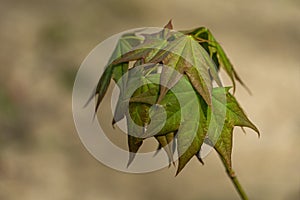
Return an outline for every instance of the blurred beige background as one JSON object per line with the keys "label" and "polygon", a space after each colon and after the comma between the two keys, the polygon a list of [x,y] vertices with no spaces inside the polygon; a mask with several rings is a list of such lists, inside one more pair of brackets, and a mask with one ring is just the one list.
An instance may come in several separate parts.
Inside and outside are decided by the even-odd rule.
{"label": "blurred beige background", "polygon": [[90,50],[111,35],[132,28],[150,26],[163,26],[171,17],[177,30],[188,29],[203,25],[209,27],[223,46],[240,75],[253,92],[252,97],[241,87],[237,87],[237,96],[248,115],[260,129],[262,138],[258,139],[255,133],[249,130],[246,135],[239,129],[235,129],[234,138],[233,167],[251,199],[291,200],[300,198],[300,156],[299,152],[300,126],[300,54],[300,0],[264,0],[240,1],[236,0],[220,1],[215,0],[155,1],[129,0],[85,1],[81,0],[47,1],[0,0],[0,129],[0,200],[33,200],[37,199],[50,200],[92,200],[96,199],[105,200],[120,199],[124,200],[159,199],[189,200],[204,199],[239,199],[216,154],[212,153],[205,160],[205,165],[201,166],[196,159],[192,160],[178,177],[174,178],[175,168],[165,169],[152,173],[140,175],[125,174],[109,169],[94,159],[82,145],[74,127],[71,108],[71,97],[74,78],[81,63]]}

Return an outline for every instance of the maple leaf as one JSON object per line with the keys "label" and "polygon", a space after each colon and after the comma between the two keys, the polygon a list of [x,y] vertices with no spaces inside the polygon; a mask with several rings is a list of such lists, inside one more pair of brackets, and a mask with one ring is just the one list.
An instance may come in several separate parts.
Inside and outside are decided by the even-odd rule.
{"label": "maple leaf", "polygon": [[[87,103],[89,103],[93,98],[97,96],[97,99],[95,108],[95,112],[97,112],[98,108],[106,93],[109,85],[112,79],[117,83],[122,76],[122,84],[118,84],[120,91],[119,99],[122,95],[123,89],[127,81],[127,78],[123,76],[128,71],[128,67],[129,63],[125,62],[118,64],[111,64],[115,59],[119,58],[124,54],[132,50],[136,46],[140,44],[141,38],[137,36],[133,33],[128,33],[130,34],[125,34],[119,39],[117,44],[102,75],[99,80],[94,92],[89,99]],[[120,120],[124,117],[123,112],[115,112],[114,117],[113,123]],[[122,105],[118,102],[115,110],[120,110],[125,111],[124,105]]]}
{"label": "maple leaf", "polygon": [[186,31],[182,31],[184,34],[193,36],[199,43],[209,54],[211,58],[215,63],[219,71],[220,66],[223,68],[230,78],[232,82],[233,86],[233,93],[234,93],[236,89],[236,85],[235,80],[236,80],[251,94],[250,90],[249,89],[241,79],[237,73],[233,66],[222,47],[212,34],[210,30],[205,27],[200,27],[198,28]]}
{"label": "maple leaf", "polygon": [[[233,95],[229,91],[229,87],[225,88],[215,88],[213,91],[213,98],[215,109],[223,110],[226,109],[226,116],[222,130],[220,135],[216,137],[213,131],[209,136],[210,142],[206,143],[209,145],[214,144],[213,146],[220,156],[226,163],[225,164],[230,168],[232,167],[231,163],[232,141],[233,135],[232,137],[234,127],[238,126],[241,127],[246,127],[250,128],[255,131],[259,136],[259,131],[255,125],[250,121],[241,107]],[[214,114],[211,110],[211,108],[208,108],[208,115],[211,120],[207,122],[212,124],[213,127],[217,127],[215,120],[212,120]],[[219,100],[224,98],[224,93],[227,101]]]}

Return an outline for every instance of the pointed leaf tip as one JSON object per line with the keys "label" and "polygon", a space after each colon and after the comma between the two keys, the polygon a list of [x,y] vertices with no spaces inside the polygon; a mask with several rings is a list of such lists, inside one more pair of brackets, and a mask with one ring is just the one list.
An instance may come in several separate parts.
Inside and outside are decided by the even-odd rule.
{"label": "pointed leaf tip", "polygon": [[135,153],[129,152],[129,159],[126,167],[128,168],[133,161],[135,156]]}
{"label": "pointed leaf tip", "polygon": [[199,162],[203,165],[204,165],[204,161],[202,159],[200,155],[200,150],[196,155],[197,158]]}
{"label": "pointed leaf tip", "polygon": [[129,159],[127,165],[128,168],[130,164],[131,164],[134,159],[136,154],[143,142],[143,139],[134,137],[135,136],[128,135],[128,141],[129,155]]}
{"label": "pointed leaf tip", "polygon": [[169,21],[164,27],[165,28],[172,30],[173,29],[172,20],[171,18]]}
{"label": "pointed leaf tip", "polygon": [[172,145],[174,137],[174,133],[172,132],[170,133],[169,133],[165,135],[159,136],[155,136],[155,137],[158,142],[160,147],[162,147],[165,151],[168,157],[169,161],[169,168],[171,165],[171,163],[174,163],[173,156]]}

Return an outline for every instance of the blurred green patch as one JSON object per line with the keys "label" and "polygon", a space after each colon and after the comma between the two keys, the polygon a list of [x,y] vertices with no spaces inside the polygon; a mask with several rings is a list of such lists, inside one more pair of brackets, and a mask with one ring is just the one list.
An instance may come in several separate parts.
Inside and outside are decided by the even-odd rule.
{"label": "blurred green patch", "polygon": [[74,64],[72,51],[74,50],[70,46],[72,39],[72,34],[71,27],[70,23],[69,23],[57,18],[50,21],[42,26],[39,31],[39,42],[38,46],[39,52],[38,51],[40,63],[43,65],[44,69],[49,71],[53,75],[54,75],[58,82],[62,87],[68,91],[71,91],[76,74],[75,64]]}
{"label": "blurred green patch", "polygon": [[39,36],[40,37],[40,41],[42,44],[44,46],[49,49],[57,49],[62,47],[67,44],[69,40],[70,30],[68,23],[57,20],[46,24],[41,28]]}
{"label": "blurred green patch", "polygon": [[18,107],[18,105],[14,104],[13,100],[9,95],[8,91],[4,89],[3,89],[1,90],[0,91],[0,110],[1,108],[0,117],[0,125],[1,129],[0,140],[0,149],[10,145],[13,144],[27,144],[28,140],[29,139],[27,129],[28,131],[28,115],[22,115],[20,111],[22,111]]}
{"label": "blurred green patch", "polygon": [[[1,111],[0,115],[0,119],[5,118],[15,118],[17,114],[16,108],[15,107],[8,95],[6,91],[4,90],[0,90],[0,107]],[[2,123],[2,120],[1,121]]]}
{"label": "blurred green patch", "polygon": [[61,84],[66,90],[71,92],[73,87],[77,71],[77,68],[71,67],[66,67],[68,66],[64,67],[60,70],[59,77],[59,79]]}
{"label": "blurred green patch", "polygon": [[126,20],[131,19],[137,21],[140,19],[146,18],[145,17],[145,12],[142,10],[145,9],[145,5],[144,4],[134,0],[125,0],[127,1],[121,0],[111,0],[109,1],[98,1],[98,6],[106,9],[113,13],[114,17],[118,17],[120,21],[121,20]]}

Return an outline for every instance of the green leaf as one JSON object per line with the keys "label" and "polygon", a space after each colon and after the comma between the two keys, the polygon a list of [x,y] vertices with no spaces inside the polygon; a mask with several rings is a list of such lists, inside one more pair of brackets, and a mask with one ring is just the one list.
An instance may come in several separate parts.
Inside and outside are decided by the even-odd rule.
{"label": "green leaf", "polygon": [[99,81],[94,94],[93,93],[89,101],[95,96],[98,95],[97,102],[96,100],[95,113],[96,113],[100,104],[104,97],[104,96],[106,93],[112,77],[112,71],[113,69],[111,67],[107,67],[104,72]]}
{"label": "green leaf", "polygon": [[[193,156],[198,154],[197,153],[199,152],[204,140],[206,134],[204,126],[205,126],[204,123],[202,123],[197,124],[198,126],[198,130],[191,144],[189,139],[190,137],[189,135],[194,134],[189,131],[189,130],[184,131],[181,135],[178,135],[178,151],[179,155],[181,155],[179,158],[179,162],[176,174],[177,176],[185,166]],[[193,123],[186,123],[187,128],[189,126],[195,126],[195,124]]]}
{"label": "green leaf", "polygon": [[139,149],[142,144],[144,139],[143,137],[145,133],[145,129],[146,125],[150,122],[149,114],[149,106],[139,103],[131,103],[129,106],[129,112],[126,117],[127,120],[128,138],[129,158],[127,166],[129,166],[134,159],[135,155]]}
{"label": "green leaf", "polygon": [[[194,155],[198,155],[207,133],[207,124],[206,113],[208,106],[204,100],[201,96],[198,96],[198,102],[200,105],[199,110],[200,118],[196,125],[198,128],[197,132],[191,144],[188,143],[186,139],[190,137],[188,136],[194,134],[188,129],[182,132],[184,133],[180,135],[178,135],[178,154],[182,156],[179,157],[179,161],[177,170],[176,175],[178,175]],[[188,125],[188,123],[186,127],[190,127],[196,124],[192,124]],[[199,162],[203,163],[201,158],[199,158]],[[187,147],[184,145],[190,145]],[[194,111],[192,112],[198,112],[196,111],[192,110]]]}
{"label": "green leaf", "polygon": [[[192,110],[196,103],[194,98],[195,93],[191,85],[186,77],[181,77],[183,78],[179,81],[177,83],[171,91],[169,91],[159,104],[161,106],[165,109],[167,116],[166,121],[163,128],[155,135],[164,135],[171,132],[178,130],[180,125],[181,121],[188,121],[192,120],[196,123],[193,119],[197,113],[191,113],[190,110]],[[158,97],[159,87],[157,84],[148,85],[149,90],[144,90],[143,93],[138,94],[134,94],[130,99],[130,103],[137,103],[148,104],[149,106],[156,105],[156,100]],[[144,78],[147,80],[150,82],[159,82],[159,74],[150,74]],[[152,118],[158,121],[154,124],[159,123],[160,118],[160,112],[153,114]],[[150,127],[147,128],[148,135],[152,135],[152,133],[156,131]],[[182,98],[184,102],[183,106],[181,108],[178,99],[178,97]],[[172,91],[176,91],[175,95]],[[184,113],[183,118],[181,117]]]}
{"label": "green leaf", "polygon": [[[95,96],[98,95],[98,97],[96,103],[95,112],[97,112],[99,106],[103,98],[106,93],[111,80],[112,79],[116,82],[127,72],[128,68],[128,63],[121,63],[117,65],[111,65],[112,61],[118,58],[125,53],[129,51],[135,46],[139,44],[141,39],[133,34],[125,34],[119,39],[115,49],[102,76],[100,78],[96,87],[95,92],[91,97],[89,101]],[[124,77],[123,81],[124,80],[122,84],[125,84],[126,80]],[[123,85],[119,85],[120,88]],[[117,107],[118,109],[118,104]]]}
{"label": "green leaf", "polygon": [[[209,139],[211,140],[213,144],[215,143],[214,147],[220,156],[226,163],[230,168],[231,166],[232,139],[233,130],[235,126],[247,127],[252,129],[259,134],[259,130],[257,128],[248,118],[242,109],[233,95],[229,93],[229,88],[215,88],[213,91],[214,110],[215,109],[219,111],[222,110],[226,110],[226,116],[224,124],[221,131],[220,135],[216,132],[209,135]],[[215,130],[220,131],[217,123],[221,122],[217,120],[212,120],[218,118],[215,116],[211,116],[209,123],[213,126]],[[220,112],[213,113],[209,107],[208,109],[209,115],[219,114]],[[223,100],[225,94],[226,101]]]}
{"label": "green leaf", "polygon": [[163,61],[164,64],[168,66],[173,66],[178,72],[182,73],[186,73],[193,86],[196,90],[206,101],[210,106],[211,102],[211,92],[212,86],[211,79],[209,73],[209,68],[204,65],[203,60],[201,55],[207,52],[201,52],[202,49],[201,46],[190,37],[182,37],[174,47],[173,50],[176,54],[170,55],[166,57]]}
{"label": "green leaf", "polygon": [[131,51],[125,53],[120,57],[119,57],[112,62],[113,65],[116,65],[125,62],[140,60],[143,60],[144,63],[152,63],[150,62],[154,57],[154,56],[158,54],[167,44],[168,42],[165,34],[162,34],[162,31],[170,31],[167,29],[163,29],[163,30],[157,33],[149,34],[143,34],[144,38],[145,38],[142,43],[134,48],[131,49]]}
{"label": "green leaf", "polygon": [[200,27],[189,31],[182,31],[184,34],[191,35],[197,40],[198,40],[200,45],[207,51],[216,64],[216,65],[219,69],[220,64],[224,69],[226,73],[227,73],[231,80],[233,85],[233,94],[235,91],[236,87],[235,80],[237,80],[250,93],[250,91],[245,84],[241,79],[235,70],[233,66],[222,47],[212,34],[209,29],[208,29],[204,27]]}

